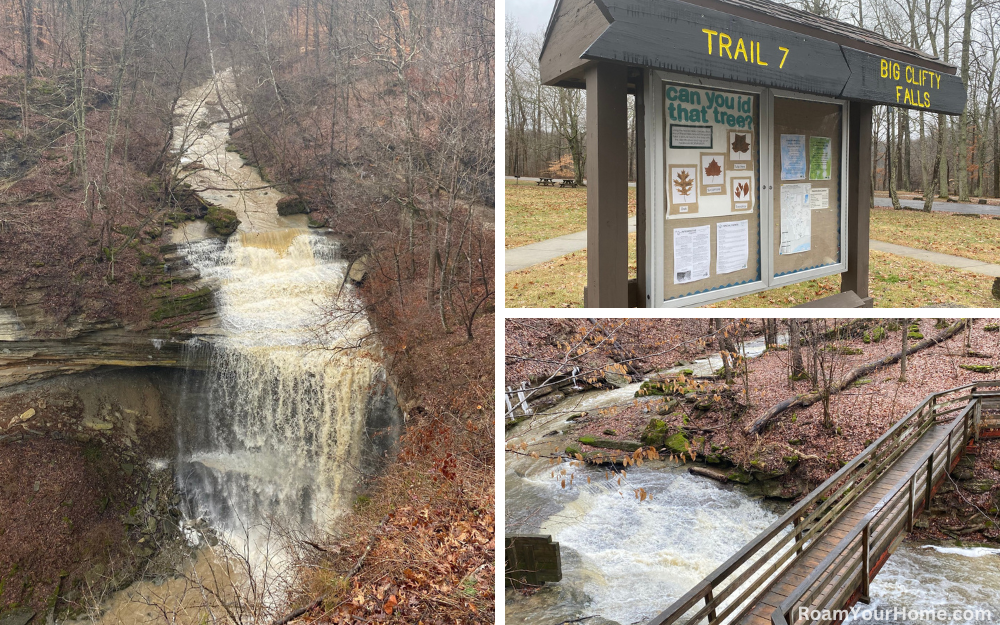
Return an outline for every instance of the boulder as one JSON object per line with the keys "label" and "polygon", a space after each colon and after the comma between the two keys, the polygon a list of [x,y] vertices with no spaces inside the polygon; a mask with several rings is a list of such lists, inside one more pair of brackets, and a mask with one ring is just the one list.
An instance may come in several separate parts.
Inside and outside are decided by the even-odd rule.
{"label": "boulder", "polygon": [[279,200],[276,205],[278,214],[282,216],[286,216],[296,214],[304,214],[310,212],[304,200],[297,196],[288,196]]}
{"label": "boulder", "polygon": [[0,614],[0,625],[25,625],[34,618],[36,612],[27,608],[18,609]]}
{"label": "boulder", "polygon": [[632,383],[629,376],[615,371],[605,371],[603,375],[604,380],[617,388],[622,388]]}
{"label": "boulder", "polygon": [[738,468],[729,472],[726,476],[729,481],[731,481],[743,484],[749,484],[753,479],[752,475]]}
{"label": "boulder", "polygon": [[666,438],[668,427],[664,421],[656,418],[651,418],[640,438],[644,444],[656,447],[661,446]]}
{"label": "boulder", "polygon": [[664,445],[669,451],[680,454],[689,452],[689,442],[683,432],[678,431],[664,440]]}
{"label": "boulder", "polygon": [[241,222],[237,217],[236,213],[232,210],[216,206],[209,206],[204,220],[221,236],[228,236],[234,233],[237,229]]}
{"label": "boulder", "polygon": [[348,275],[348,279],[353,283],[357,285],[362,283],[367,275],[368,267],[368,255],[363,255],[355,260],[351,265]]}

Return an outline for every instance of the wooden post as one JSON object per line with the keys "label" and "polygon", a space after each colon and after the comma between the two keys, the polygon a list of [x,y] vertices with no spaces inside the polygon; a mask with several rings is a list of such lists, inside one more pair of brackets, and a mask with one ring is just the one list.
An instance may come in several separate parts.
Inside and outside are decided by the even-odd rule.
{"label": "wooden post", "polygon": [[862,562],[863,566],[862,575],[862,584],[860,601],[867,604],[870,603],[870,532],[871,522],[867,522],[864,527],[862,537],[862,541],[863,557]]}
{"label": "wooden post", "polygon": [[[712,590],[710,587],[705,598],[706,602],[706,606],[711,606],[713,599],[714,599]],[[709,610],[708,615],[709,623],[715,621],[717,616],[716,610],[713,608]]]}
{"label": "wooden post", "polygon": [[908,517],[907,532],[912,531],[914,526],[915,496],[915,483],[916,475],[914,472],[909,481],[909,486]]}
{"label": "wooden post", "polygon": [[637,267],[637,296],[636,307],[641,308],[651,307],[652,302],[646,288],[647,271],[646,260],[646,203],[645,190],[646,181],[645,170],[646,164],[645,145],[645,129],[644,116],[645,112],[644,93],[644,72],[640,69],[633,78],[635,89],[635,142],[637,158],[636,181],[636,245]]}
{"label": "wooden post", "polygon": [[586,70],[587,106],[587,296],[586,307],[628,307],[628,243],[627,178],[628,168],[626,67],[605,63],[598,63]]}
{"label": "wooden post", "polygon": [[847,235],[848,247],[847,254],[848,270],[841,275],[841,292],[854,291],[866,304],[870,308],[873,304],[869,296],[868,284],[869,276],[869,241],[871,190],[870,186],[872,105],[853,101],[849,104],[848,125],[848,139],[849,149],[848,162]]}
{"label": "wooden post", "polygon": [[933,472],[933,451],[928,458],[928,475],[926,487],[925,510],[929,512],[931,507]]}

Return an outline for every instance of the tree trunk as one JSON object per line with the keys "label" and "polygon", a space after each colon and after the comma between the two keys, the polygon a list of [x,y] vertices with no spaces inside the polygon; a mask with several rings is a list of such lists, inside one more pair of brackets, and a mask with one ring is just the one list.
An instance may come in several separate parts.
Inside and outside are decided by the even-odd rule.
{"label": "tree trunk", "polygon": [[899,200],[896,184],[898,163],[897,159],[898,151],[892,147],[892,136],[894,132],[893,113],[893,107],[886,107],[887,111],[886,139],[887,147],[886,159],[887,165],[887,175],[888,189],[892,205],[894,210],[902,210]]}
{"label": "tree trunk", "polygon": [[907,351],[909,328],[910,320],[906,318],[900,320],[902,328],[901,350],[900,363],[900,372],[899,381],[905,383],[906,379]]}
{"label": "tree trunk", "polygon": [[791,379],[796,380],[803,379],[806,373],[804,369],[801,353],[800,328],[798,319],[793,318],[788,319],[789,333],[789,344],[791,356]]}
{"label": "tree trunk", "polygon": [[34,71],[34,47],[36,32],[34,10],[34,0],[24,0],[23,11],[23,22],[25,42],[25,82],[30,85]]}
{"label": "tree trunk", "polygon": [[[948,155],[948,116],[939,113],[938,117],[939,127],[939,197],[946,199],[949,195],[948,172],[948,165],[947,161]],[[943,61],[949,63],[950,33],[951,24],[950,17],[951,0],[945,0],[943,12],[944,17],[943,32],[944,43],[942,51]]]}
{"label": "tree trunk", "polygon": [[[968,156],[967,152],[968,142],[968,103],[961,114],[959,125],[958,168],[957,176],[958,182],[959,202],[965,202],[969,201],[968,178]],[[964,85],[968,88],[969,80],[969,55],[971,43],[973,0],[966,0],[964,16],[964,27],[961,58],[961,77]]]}

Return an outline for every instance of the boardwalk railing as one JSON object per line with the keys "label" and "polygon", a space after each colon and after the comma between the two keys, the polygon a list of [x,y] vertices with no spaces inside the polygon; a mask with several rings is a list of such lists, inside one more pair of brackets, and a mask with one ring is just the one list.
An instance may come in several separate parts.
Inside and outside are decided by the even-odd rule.
{"label": "boardwalk railing", "polygon": [[[771,585],[795,564],[795,556],[803,552],[905,452],[941,419],[956,414],[945,452],[935,448],[926,462],[913,470],[912,488],[917,489],[926,479],[928,467],[938,477],[957,452],[978,426],[980,396],[1000,394],[1000,380],[965,385],[930,395],[878,439],[703,580],[651,621],[648,625],[695,624],[706,622],[710,625],[734,622],[767,591]],[[884,505],[873,510],[871,519],[880,522],[864,531],[863,523],[854,538],[859,545],[868,539],[868,548],[857,547],[854,559],[863,562],[865,554],[880,553],[891,528],[899,522],[895,506]],[[824,575],[825,566],[818,566],[808,587],[799,587],[776,614],[777,624],[798,622],[787,619],[798,606],[807,604],[816,597],[811,591],[822,586],[820,576]],[[873,549],[870,541],[872,528],[876,530],[881,550]],[[853,578],[855,588],[860,575],[842,575],[845,588]],[[891,492],[896,496],[911,487],[908,482]],[[911,527],[915,510],[902,517]],[[889,512],[894,514],[889,525],[881,525]],[[840,545],[845,553],[854,543],[847,542]],[[692,614],[688,614],[702,601],[703,606]],[[839,591],[832,601],[844,593]]]}

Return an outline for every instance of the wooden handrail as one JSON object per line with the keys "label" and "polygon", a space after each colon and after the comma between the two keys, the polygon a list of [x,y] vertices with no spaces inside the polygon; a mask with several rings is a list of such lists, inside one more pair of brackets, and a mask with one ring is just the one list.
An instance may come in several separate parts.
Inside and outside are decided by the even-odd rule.
{"label": "wooden handrail", "polygon": [[[929,506],[929,498],[936,480],[934,475],[940,472],[946,475],[950,470],[954,446],[951,434],[961,425],[964,433],[970,431],[970,414],[974,415],[980,399],[976,397],[966,405],[959,416],[948,427],[949,436],[927,451],[921,457],[907,473],[838,544],[813,571],[779,606],[772,615],[772,624],[777,625],[788,625],[797,621],[790,616],[799,604],[809,603],[823,588],[835,597],[847,590],[853,591],[857,586],[852,573],[855,566],[852,562],[853,544],[861,535],[862,562],[860,591],[866,596],[869,582],[871,541],[865,538],[871,536],[882,512],[889,509],[881,518],[900,514],[904,508],[889,506],[893,499],[902,492],[914,492],[920,474],[928,475],[924,481],[928,498],[925,506]],[[824,588],[823,580],[841,571],[846,565],[849,569],[841,578],[841,588],[832,590]],[[947,455],[948,461],[936,468],[933,457],[943,449]],[[879,533],[878,545],[894,538],[892,531]],[[881,553],[881,545],[873,549],[876,554]],[[891,519],[890,530],[899,519]],[[907,507],[912,518],[913,505]],[[965,443],[959,440],[958,449]]]}
{"label": "wooden handrail", "polygon": [[[707,617],[710,625],[721,622],[730,613],[746,602],[751,589],[744,590],[733,604],[720,612],[721,603],[745,584],[784,547],[792,542],[790,552],[797,555],[819,529],[832,522],[848,507],[847,503],[857,497],[932,425],[941,414],[938,410],[960,399],[945,397],[956,392],[971,389],[969,399],[979,387],[1000,386],[1000,380],[972,383],[931,394],[864,450],[700,582],[650,621],[648,625],[669,625],[676,622],[702,600],[706,604],[686,622],[690,625],[700,622]],[[784,572],[779,566],[787,559],[787,555],[768,568],[752,587],[760,596],[770,586],[761,582]],[[771,546],[766,555],[750,562],[752,557],[770,544],[789,524],[793,528]],[[805,539],[797,522],[801,517],[803,525],[820,520],[806,532]],[[841,503],[845,504],[831,516],[828,512]],[[744,566],[748,566],[734,579],[729,579]],[[796,561],[792,556],[785,569]],[[815,509],[806,515],[806,510],[815,505]],[[897,445],[885,445],[890,441]]]}

